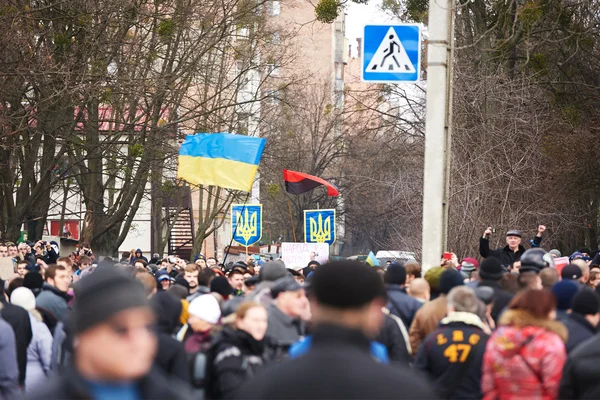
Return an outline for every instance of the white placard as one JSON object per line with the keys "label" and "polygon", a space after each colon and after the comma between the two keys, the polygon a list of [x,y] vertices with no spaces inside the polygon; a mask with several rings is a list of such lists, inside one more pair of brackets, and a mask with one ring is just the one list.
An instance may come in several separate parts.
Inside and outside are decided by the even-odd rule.
{"label": "white placard", "polygon": [[328,261],[329,255],[329,245],[326,243],[281,243],[281,257],[287,268],[294,269],[300,267],[305,268],[311,260],[315,260],[322,264]]}

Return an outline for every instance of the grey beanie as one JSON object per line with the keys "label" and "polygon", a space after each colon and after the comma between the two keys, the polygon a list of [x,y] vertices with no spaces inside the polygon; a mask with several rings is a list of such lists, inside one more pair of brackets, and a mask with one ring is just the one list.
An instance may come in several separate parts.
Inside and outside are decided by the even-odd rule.
{"label": "grey beanie", "polygon": [[562,256],[561,252],[557,249],[553,249],[549,251],[550,254],[555,256],[557,258],[563,257]]}
{"label": "grey beanie", "polygon": [[269,262],[264,265],[260,270],[259,275],[262,282],[267,281],[275,281],[282,278],[287,276],[287,271],[284,264],[278,261],[272,261],[274,262]]}
{"label": "grey beanie", "polygon": [[73,332],[80,333],[106,321],[119,312],[134,308],[145,307],[150,307],[142,284],[130,276],[122,269],[109,266],[101,268],[96,268],[96,272],[74,284],[75,300],[71,320]]}

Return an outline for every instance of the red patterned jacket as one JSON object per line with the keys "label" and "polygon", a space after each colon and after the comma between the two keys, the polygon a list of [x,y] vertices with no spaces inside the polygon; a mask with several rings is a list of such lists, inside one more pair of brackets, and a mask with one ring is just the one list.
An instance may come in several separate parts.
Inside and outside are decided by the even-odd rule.
{"label": "red patterned jacket", "polygon": [[507,310],[502,315],[499,322],[500,327],[493,333],[487,344],[483,362],[482,391],[485,400],[510,400],[514,399],[549,400],[557,398],[559,386],[566,357],[565,342],[567,338],[567,330],[560,322],[539,319],[524,310]]}

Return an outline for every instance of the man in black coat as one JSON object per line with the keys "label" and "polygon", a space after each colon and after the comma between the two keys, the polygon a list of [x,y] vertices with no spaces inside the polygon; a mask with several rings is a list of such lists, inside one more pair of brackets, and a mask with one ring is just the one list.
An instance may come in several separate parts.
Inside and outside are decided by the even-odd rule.
{"label": "man in black coat", "polygon": [[395,262],[390,264],[384,274],[384,280],[388,297],[388,302],[386,306],[392,314],[402,319],[404,325],[410,327],[416,313],[423,304],[406,293],[405,285],[407,276],[406,270],[404,266]]}
{"label": "man in black coat", "polygon": [[70,320],[76,345],[71,366],[51,378],[47,383],[27,393],[27,398],[48,400],[59,399],[133,398],[148,399],[191,399],[191,390],[186,383],[176,378],[168,377],[160,370],[152,368],[157,347],[157,340],[154,328],[155,318],[142,284],[127,274],[123,269],[109,266],[104,266],[79,281],[74,287],[76,298]]}
{"label": "man in black coat", "polygon": [[600,399],[600,381],[598,377],[597,367],[600,362],[600,334],[595,334],[592,338],[579,345],[570,353],[563,369],[563,373],[559,391],[559,398],[571,400],[574,399]]}
{"label": "man in black coat", "polygon": [[431,333],[422,344],[416,357],[415,368],[428,375],[435,384],[437,393],[441,398],[450,399],[482,399],[481,378],[483,357],[487,341],[489,337],[484,331],[484,325],[477,314],[478,308],[478,299],[473,289],[463,286],[458,286],[451,290],[447,297],[447,304],[448,315],[440,322],[440,327]]}
{"label": "man in black coat", "polygon": [[382,281],[376,271],[360,262],[350,261],[331,262],[316,270],[312,276],[311,285],[311,303],[315,328],[308,351],[299,358],[288,360],[260,372],[236,393],[238,399],[330,399],[334,398],[353,399],[374,399],[383,398],[406,399],[432,399],[434,395],[425,382],[410,370],[391,367],[377,362],[371,354],[371,339],[379,333],[384,314],[380,310],[385,304],[385,290]]}
{"label": "man in black coat", "polygon": [[25,384],[27,357],[27,348],[31,341],[33,336],[31,324],[28,312],[21,307],[8,303],[4,291],[4,281],[0,279],[0,302],[2,306],[0,310],[0,314],[5,321],[12,327],[15,334],[17,354],[17,358],[19,369],[19,383],[22,387]]}
{"label": "man in black coat", "polygon": [[598,324],[600,320],[600,296],[595,292],[586,288],[582,288],[573,298],[571,309],[571,313],[566,315],[561,322],[568,328],[568,339],[566,345],[567,353],[570,353],[582,343],[591,338],[596,334]]}
{"label": "man in black coat", "polygon": [[[488,227],[480,239],[480,255],[484,258],[493,257],[497,258],[504,267],[510,268],[515,261],[519,261],[521,256],[525,252],[525,248],[521,245],[522,235],[519,230],[511,230],[506,233],[506,246],[492,251],[489,246],[489,238],[492,233],[492,228]],[[541,243],[543,234],[546,228],[543,224],[538,227],[538,232],[532,243],[532,247],[539,247]]]}
{"label": "man in black coat", "polygon": [[513,295],[501,287],[499,282],[503,279],[504,271],[499,260],[494,257],[491,257],[484,260],[481,264],[479,274],[479,281],[477,286],[488,287],[492,288],[494,291],[494,297],[491,315],[495,322],[497,321],[501,313],[508,305],[512,299]]}
{"label": "man in black coat", "polygon": [[158,292],[152,297],[151,302],[153,308],[157,319],[157,328],[158,348],[155,360],[155,363],[169,376],[177,377],[185,381],[189,381],[189,367],[183,343],[180,342],[172,336],[175,332],[182,309],[182,302],[169,292]]}
{"label": "man in black coat", "polygon": [[408,332],[402,320],[398,317],[392,314],[386,309],[384,309],[385,319],[382,327],[375,341],[382,344],[386,347],[390,364],[402,366],[409,366],[411,359],[409,351],[408,336]]}

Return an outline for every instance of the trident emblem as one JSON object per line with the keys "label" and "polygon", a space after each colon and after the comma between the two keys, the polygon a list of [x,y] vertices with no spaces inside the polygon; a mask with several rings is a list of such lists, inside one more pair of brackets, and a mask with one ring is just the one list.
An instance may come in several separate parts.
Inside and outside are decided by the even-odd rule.
{"label": "trident emblem", "polygon": [[252,212],[249,217],[249,210],[246,208],[243,216],[239,211],[237,214],[237,222],[236,226],[237,234],[244,239],[246,244],[250,241],[251,238],[257,235],[257,229],[258,225],[257,216],[257,212]]}
{"label": "trident emblem", "polygon": [[327,242],[331,240],[331,220],[332,219],[328,218],[323,222],[322,214],[318,214],[318,221],[314,218],[310,217],[310,238],[311,242],[323,243]]}

